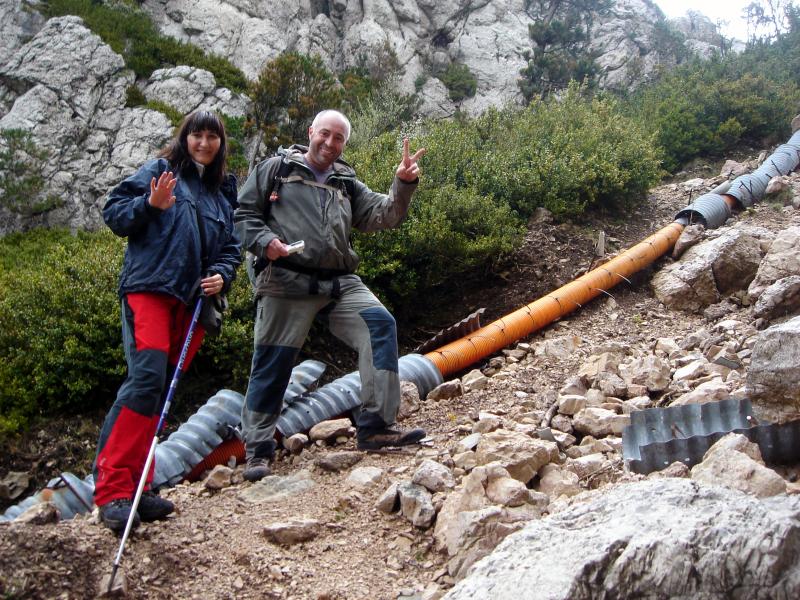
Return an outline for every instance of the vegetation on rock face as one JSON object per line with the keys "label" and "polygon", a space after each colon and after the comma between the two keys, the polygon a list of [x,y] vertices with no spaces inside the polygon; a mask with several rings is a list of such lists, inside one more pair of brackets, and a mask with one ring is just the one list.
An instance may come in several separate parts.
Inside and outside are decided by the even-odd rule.
{"label": "vegetation on rock face", "polygon": [[30,132],[17,129],[0,130],[0,205],[14,213],[31,216],[45,212],[61,205],[61,200],[54,196],[41,197],[45,182],[42,171],[49,158],[49,153],[36,145]]}
{"label": "vegetation on rock face", "polygon": [[315,114],[325,108],[342,108],[342,91],[336,78],[324,65],[318,56],[309,56],[294,52],[286,52],[268,62],[260,73],[258,79],[250,84],[248,92],[253,102],[251,117],[256,131],[263,135],[267,149],[274,152],[278,147],[306,140],[308,127]]}
{"label": "vegetation on rock face", "polygon": [[456,102],[475,96],[477,89],[477,80],[467,65],[458,63],[450,63],[443,73],[439,74],[439,78],[448,90],[448,94],[451,101]]}
{"label": "vegetation on rock face", "polygon": [[89,0],[45,0],[41,10],[48,17],[67,15],[77,15],[83,19],[87,27],[102,38],[114,51],[123,56],[126,64],[140,77],[148,77],[154,70],[168,66],[187,65],[207,70],[214,74],[218,86],[226,87],[236,92],[243,92],[247,86],[247,81],[242,71],[225,58],[204,53],[200,48],[160,34],[150,17],[133,2],[102,3]]}
{"label": "vegetation on rock face", "polygon": [[611,7],[611,0],[527,0],[526,7],[536,6],[539,18],[529,26],[529,35],[533,48],[523,54],[527,64],[520,72],[519,86],[525,100],[542,99],[553,93],[566,88],[571,79],[593,87],[598,69],[593,56],[588,51],[588,37],[594,15],[602,15]]}

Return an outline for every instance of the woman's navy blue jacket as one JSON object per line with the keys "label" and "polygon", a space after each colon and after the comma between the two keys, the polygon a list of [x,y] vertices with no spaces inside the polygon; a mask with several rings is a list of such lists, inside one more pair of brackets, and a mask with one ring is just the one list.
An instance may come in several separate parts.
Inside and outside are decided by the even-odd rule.
{"label": "woman's navy blue jacket", "polygon": [[[103,220],[116,235],[129,238],[119,284],[120,296],[133,292],[159,292],[171,295],[188,304],[192,302],[198,290],[197,284],[202,275],[209,271],[220,274],[224,280],[223,291],[227,291],[235,276],[236,269],[241,261],[241,244],[233,227],[233,211],[238,206],[236,179],[230,174],[218,191],[213,192],[206,188],[193,165],[179,174],[174,190],[175,204],[164,211],[149,205],[151,179],[170,169],[167,159],[149,160],[135,173],[120,183],[111,191],[103,208]],[[205,236],[205,250],[209,258],[207,266],[201,265],[201,248],[195,203],[203,220]]]}

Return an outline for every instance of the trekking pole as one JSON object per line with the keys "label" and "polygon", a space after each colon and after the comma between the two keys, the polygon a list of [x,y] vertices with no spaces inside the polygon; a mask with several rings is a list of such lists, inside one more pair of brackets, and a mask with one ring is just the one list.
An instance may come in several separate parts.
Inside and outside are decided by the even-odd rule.
{"label": "trekking pole", "polygon": [[112,592],[113,583],[119,567],[125,544],[130,533],[150,467],[153,461],[159,433],[163,425],[172,401],[186,356],[191,343],[205,297],[201,294],[197,301],[181,352],[167,394],[143,470],[141,474],[135,496],[132,502],[131,509],[116,557],[114,561],[106,593]]}

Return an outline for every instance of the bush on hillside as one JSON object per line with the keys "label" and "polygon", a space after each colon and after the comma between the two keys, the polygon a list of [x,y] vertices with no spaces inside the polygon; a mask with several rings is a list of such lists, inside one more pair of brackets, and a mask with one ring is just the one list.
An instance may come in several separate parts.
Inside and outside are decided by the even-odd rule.
{"label": "bush on hillside", "polygon": [[[116,287],[125,243],[107,230],[73,235],[63,230],[36,230],[23,234],[12,234],[0,240],[0,435],[22,430],[33,417],[70,411],[86,411],[110,406],[125,375],[125,364],[121,341],[120,310]],[[251,298],[245,275],[245,282],[236,282],[230,294],[231,308],[220,338],[206,340],[192,367],[191,373],[219,384],[232,385],[243,390],[246,384],[252,350]]]}
{"label": "bush on hillside", "polygon": [[[580,87],[573,83],[561,98],[535,102],[510,120],[496,119],[499,126],[487,140],[489,147],[496,147],[499,160],[485,161],[477,179],[481,191],[507,200],[525,218],[541,205],[562,218],[576,217],[587,211],[601,210],[618,211],[628,209],[644,198],[648,189],[659,181],[662,174],[659,151],[650,132],[623,114],[612,99],[585,98]],[[492,123],[493,115],[486,115],[487,122]],[[497,165],[509,165],[505,170]]]}
{"label": "bush on hillside", "polygon": [[307,129],[315,115],[321,110],[329,108],[340,109],[343,101],[341,87],[334,75],[326,68],[319,56],[310,56],[295,52],[286,52],[266,63],[257,80],[250,84],[248,92],[253,101],[251,110],[252,124],[257,132],[263,136],[267,150],[274,152],[280,146],[307,142]]}
{"label": "bush on hillside", "polygon": [[[354,245],[362,260],[359,273],[378,295],[400,314],[408,314],[419,309],[419,298],[467,277],[483,274],[518,245],[522,231],[520,221],[506,204],[477,194],[474,189],[460,187],[451,182],[441,185],[431,185],[426,174],[413,198],[409,214],[400,228],[371,234],[356,234]],[[401,155],[401,141],[396,133],[387,133],[348,151],[347,159],[352,161],[359,176],[374,190],[384,192],[388,190]],[[429,163],[427,155],[422,161],[423,170],[439,161],[434,156]],[[412,152],[423,145],[419,140],[411,140]]]}
{"label": "bush on hillside", "polygon": [[42,213],[62,205],[63,201],[54,195],[43,195],[45,181],[42,171],[50,157],[49,152],[37,146],[30,132],[22,129],[5,129],[0,132],[0,206],[19,214],[30,216]]}
{"label": "bush on hillside", "polygon": [[444,71],[439,76],[439,78],[448,90],[448,94],[451,101],[456,102],[475,96],[477,89],[477,79],[467,65],[459,63],[450,63]]}
{"label": "bush on hillside", "polygon": [[619,210],[630,206],[642,198],[649,187],[660,178],[659,155],[651,134],[635,122],[622,115],[617,104],[610,99],[584,98],[579,87],[573,83],[562,98],[534,102],[526,109],[489,110],[479,118],[430,123],[417,143],[429,149],[424,161],[426,184],[436,187],[452,184],[459,188],[470,188],[480,195],[511,206],[523,219],[528,217],[541,205],[562,218],[576,217],[588,210]]}
{"label": "bush on hillside", "polygon": [[24,426],[31,417],[97,406],[111,397],[124,372],[124,359],[120,341],[119,308],[115,291],[123,245],[109,233],[97,235],[38,230],[27,234],[16,234],[5,237],[0,244],[3,268],[0,274],[0,415],[0,432],[14,431]]}
{"label": "bush on hillside", "polygon": [[751,64],[751,56],[745,54],[704,62],[695,62],[666,74],[655,84],[644,88],[629,100],[630,110],[637,120],[656,133],[656,138],[664,153],[664,167],[672,173],[687,162],[699,156],[721,157],[742,143],[759,147],[780,141],[788,135],[790,122],[800,104],[800,88],[792,79],[774,79],[764,74],[771,72],[769,68]]}

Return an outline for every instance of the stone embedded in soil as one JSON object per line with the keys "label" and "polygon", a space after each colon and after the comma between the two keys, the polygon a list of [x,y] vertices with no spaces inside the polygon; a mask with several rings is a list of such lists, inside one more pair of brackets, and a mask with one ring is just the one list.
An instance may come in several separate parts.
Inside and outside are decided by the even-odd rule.
{"label": "stone embedded in soil", "polygon": [[440,463],[426,458],[420,465],[415,472],[412,478],[412,482],[422,486],[432,492],[441,492],[455,487],[455,479],[450,469]]}
{"label": "stone embedded in soil", "polygon": [[345,451],[340,452],[335,452],[327,454],[318,458],[314,462],[315,465],[324,470],[332,472],[338,472],[348,469],[362,460],[364,456],[363,452]]}
{"label": "stone embedded in soil", "polygon": [[266,538],[274,543],[287,546],[312,540],[318,536],[320,531],[320,525],[319,521],[312,519],[294,519],[289,521],[274,523],[269,525],[264,528],[263,532]]}
{"label": "stone embedded in soil", "polygon": [[302,433],[297,433],[282,440],[283,447],[293,454],[300,454],[309,441],[309,437]]}
{"label": "stone embedded in soil", "polygon": [[286,498],[298,496],[316,485],[309,471],[301,470],[286,476],[268,476],[243,490],[238,497],[245,501],[255,503],[280,501]]}
{"label": "stone embedded in soil", "polygon": [[98,591],[97,598],[125,598],[128,594],[128,586],[126,574],[123,568],[119,568],[116,573],[110,589],[109,585],[111,578],[111,571],[102,577]]}
{"label": "stone embedded in soil", "polygon": [[206,489],[213,490],[220,490],[231,486],[234,470],[224,465],[216,465],[212,470],[204,481],[203,484]]}
{"label": "stone embedded in soil", "polygon": [[314,441],[323,441],[334,440],[338,437],[343,436],[350,436],[355,432],[350,419],[335,419],[323,421],[313,426],[309,432],[310,439]]}

